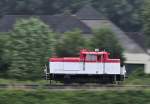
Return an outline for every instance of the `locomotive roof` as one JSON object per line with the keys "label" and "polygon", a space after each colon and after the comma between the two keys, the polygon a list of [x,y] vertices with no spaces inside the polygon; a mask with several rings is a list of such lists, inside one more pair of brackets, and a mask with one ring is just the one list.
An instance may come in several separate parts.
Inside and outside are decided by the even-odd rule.
{"label": "locomotive roof", "polygon": [[81,52],[81,54],[97,54],[95,55],[107,54],[109,55],[110,53],[102,51],[103,52],[89,52],[85,51],[87,52],[83,51],[85,52]]}

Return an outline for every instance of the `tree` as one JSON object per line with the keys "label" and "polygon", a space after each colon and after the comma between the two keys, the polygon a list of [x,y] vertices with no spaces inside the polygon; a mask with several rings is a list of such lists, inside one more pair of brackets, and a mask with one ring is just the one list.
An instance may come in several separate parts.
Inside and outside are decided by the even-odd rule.
{"label": "tree", "polygon": [[7,75],[7,71],[10,64],[9,57],[9,55],[7,53],[7,47],[8,49],[7,44],[9,41],[9,37],[7,33],[1,33],[0,36],[0,77],[4,77],[3,78],[5,77],[6,79]]}
{"label": "tree", "polygon": [[78,30],[74,30],[76,31],[68,32],[64,33],[62,39],[61,37],[56,45],[56,52],[57,56],[61,57],[65,57],[63,56],[67,57],[72,56],[70,57],[75,56],[79,56],[79,53],[80,49],[85,48],[85,40],[82,36],[80,31]]}
{"label": "tree", "polygon": [[146,38],[145,37],[146,43],[146,45],[149,49],[150,47],[150,1],[146,0],[148,1],[145,0],[145,4],[144,9],[142,14],[143,26],[144,33]]}
{"label": "tree", "polygon": [[34,18],[31,18],[27,20],[23,19],[17,21],[14,27],[14,28],[10,34],[10,37],[11,39],[8,45],[9,47],[9,53],[11,57],[11,65],[10,65],[8,73],[10,77],[14,78],[23,79],[33,79],[40,78],[42,75],[43,71],[43,67],[44,65],[47,61],[51,54],[52,36],[53,34],[51,30],[49,30],[49,27],[38,19]]}
{"label": "tree", "polygon": [[91,43],[90,45],[91,49],[95,49],[96,48],[107,51],[111,53],[110,56],[112,58],[120,58],[122,62],[122,65],[124,60],[123,53],[123,49],[120,45],[115,36],[115,35],[110,29],[106,28],[102,28],[100,29],[95,31],[94,35],[91,39]]}
{"label": "tree", "polygon": [[140,30],[142,26],[140,25],[142,24],[140,18],[140,16],[144,2],[144,0],[112,0],[108,2],[109,1],[103,0],[92,0],[92,4],[101,12],[109,18],[115,23],[123,29],[123,30],[128,31],[140,31]]}

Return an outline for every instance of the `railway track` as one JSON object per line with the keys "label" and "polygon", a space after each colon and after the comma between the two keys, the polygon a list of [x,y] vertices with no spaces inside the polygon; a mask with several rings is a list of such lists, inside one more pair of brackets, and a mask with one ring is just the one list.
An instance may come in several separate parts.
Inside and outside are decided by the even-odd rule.
{"label": "railway track", "polygon": [[137,90],[150,89],[150,85],[112,85],[114,84],[108,85],[103,85],[97,84],[93,85],[89,84],[90,85],[86,84],[88,85],[57,85],[59,84],[52,85],[44,84],[46,85],[34,84],[0,84],[0,89],[27,89],[31,90],[38,89],[56,90]]}

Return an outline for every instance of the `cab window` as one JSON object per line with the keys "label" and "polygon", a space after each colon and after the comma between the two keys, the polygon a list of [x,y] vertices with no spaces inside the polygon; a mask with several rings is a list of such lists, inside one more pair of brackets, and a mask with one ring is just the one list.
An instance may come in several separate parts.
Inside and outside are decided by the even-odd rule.
{"label": "cab window", "polygon": [[86,57],[86,61],[97,61],[97,55],[91,54],[87,54]]}

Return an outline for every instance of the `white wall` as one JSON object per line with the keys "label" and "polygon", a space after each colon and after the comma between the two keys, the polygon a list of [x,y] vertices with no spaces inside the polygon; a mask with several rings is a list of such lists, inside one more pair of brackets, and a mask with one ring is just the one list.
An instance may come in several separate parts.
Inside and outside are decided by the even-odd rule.
{"label": "white wall", "polygon": [[130,64],[144,64],[144,69],[145,73],[150,74],[150,56],[148,54],[144,53],[124,53],[124,55],[126,59],[125,63]]}

